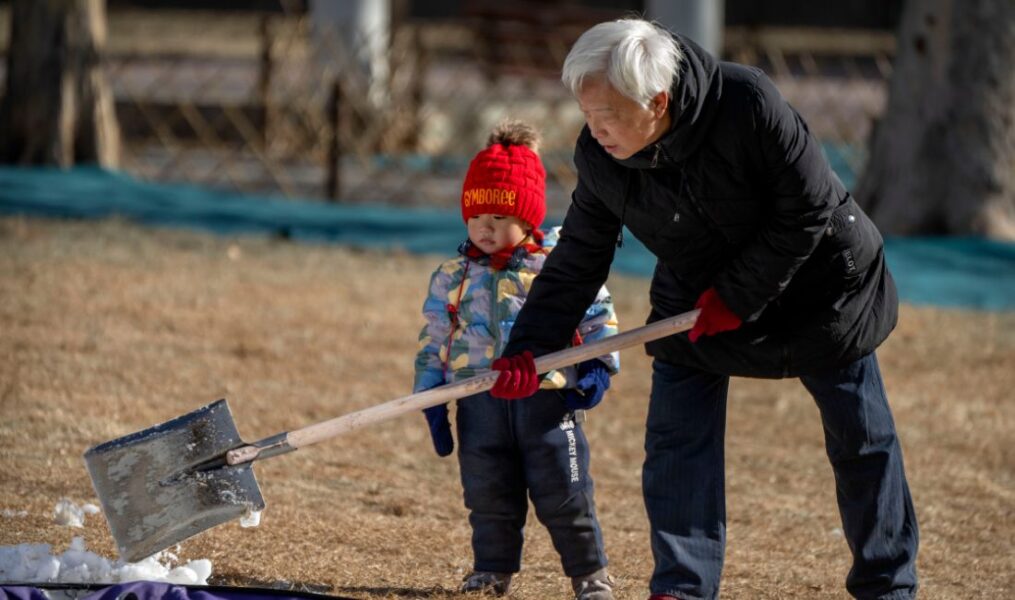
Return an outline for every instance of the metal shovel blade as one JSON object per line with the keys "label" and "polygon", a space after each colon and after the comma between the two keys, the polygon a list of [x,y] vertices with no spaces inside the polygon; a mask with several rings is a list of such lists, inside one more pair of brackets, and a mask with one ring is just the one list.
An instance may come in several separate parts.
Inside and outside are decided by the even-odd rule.
{"label": "metal shovel blade", "polygon": [[135,562],[214,526],[242,516],[249,511],[261,511],[265,506],[250,463],[233,466],[226,465],[222,459],[227,451],[245,444],[240,438],[227,403],[223,399],[156,426],[92,447],[83,455],[95,489],[121,557],[126,561]]}

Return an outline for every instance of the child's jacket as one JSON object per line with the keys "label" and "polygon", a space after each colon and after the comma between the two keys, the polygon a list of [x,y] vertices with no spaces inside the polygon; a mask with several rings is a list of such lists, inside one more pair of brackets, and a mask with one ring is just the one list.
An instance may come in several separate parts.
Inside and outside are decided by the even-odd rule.
{"label": "child's jacket", "polygon": [[[432,274],[428,296],[422,308],[426,323],[419,336],[419,350],[415,363],[414,393],[445,383],[450,383],[488,371],[493,360],[500,355],[509,337],[511,327],[527,296],[530,286],[559,237],[559,228],[554,228],[544,236],[541,249],[525,256],[517,266],[497,270],[490,267],[487,261],[460,256],[446,261]],[[603,286],[578,327],[582,341],[591,342],[617,333],[618,326],[611,295]],[[555,389],[574,387],[576,380],[576,368],[570,366],[550,373],[542,380],[541,389]],[[600,357],[612,374],[619,370],[619,354],[615,352]],[[457,321],[450,344],[448,338],[452,330],[452,315],[448,305],[457,306]]]}

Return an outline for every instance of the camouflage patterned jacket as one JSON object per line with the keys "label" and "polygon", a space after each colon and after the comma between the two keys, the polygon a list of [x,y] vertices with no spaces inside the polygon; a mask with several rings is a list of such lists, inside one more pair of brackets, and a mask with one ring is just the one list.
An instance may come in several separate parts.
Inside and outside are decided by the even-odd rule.
{"label": "camouflage patterned jacket", "polygon": [[[526,255],[517,267],[498,270],[491,268],[485,259],[475,260],[462,255],[444,262],[432,275],[428,295],[422,308],[426,323],[419,334],[419,349],[415,363],[414,393],[445,383],[450,383],[486,372],[495,358],[499,357],[508,339],[511,327],[526,298],[532,282],[558,239],[560,228],[554,228],[544,236],[541,250]],[[617,334],[618,326],[611,296],[604,285],[579,325],[579,333],[586,343]],[[573,366],[550,372],[540,386],[544,389],[560,389],[575,386],[577,370]],[[600,356],[613,375],[619,368],[619,353]],[[457,299],[458,319],[449,345],[448,337],[452,330],[452,321],[448,306],[455,305]],[[450,349],[450,354],[445,377],[445,364]]]}

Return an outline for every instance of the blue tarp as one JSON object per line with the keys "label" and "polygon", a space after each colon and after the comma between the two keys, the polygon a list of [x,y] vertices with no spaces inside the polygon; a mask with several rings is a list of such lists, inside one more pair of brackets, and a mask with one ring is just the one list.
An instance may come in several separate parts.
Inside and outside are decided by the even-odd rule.
{"label": "blue tarp", "polygon": [[[196,228],[229,235],[254,234],[285,237],[296,241],[343,244],[371,248],[399,248],[416,253],[449,254],[465,236],[458,211],[369,204],[334,204],[244,196],[194,186],[145,183],[120,173],[82,166],[71,170],[0,167],[0,214],[60,218],[103,218],[116,216],[148,225]],[[889,238],[886,243],[886,254],[903,300],[910,303],[989,310],[1015,310],[1015,244],[972,238],[940,238]],[[613,269],[624,274],[651,276],[655,260],[632,235],[625,235],[625,246],[619,250]]]}

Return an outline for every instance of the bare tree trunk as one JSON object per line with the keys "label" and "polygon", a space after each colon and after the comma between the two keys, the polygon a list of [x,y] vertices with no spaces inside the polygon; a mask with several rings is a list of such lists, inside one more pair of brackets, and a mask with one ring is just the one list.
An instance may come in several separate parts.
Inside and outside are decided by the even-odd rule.
{"label": "bare tree trunk", "polygon": [[886,113],[874,130],[868,164],[855,193],[861,203],[884,232],[894,234],[975,234],[1010,240],[1015,239],[1015,17],[1015,0],[908,0],[903,15]]}
{"label": "bare tree trunk", "polygon": [[106,35],[105,0],[13,0],[11,4],[11,32],[8,56],[6,93],[0,104],[0,162],[23,164],[53,164],[67,166],[80,162],[90,162],[109,167],[117,167],[120,156],[120,139],[112,95],[102,71],[101,57]]}

